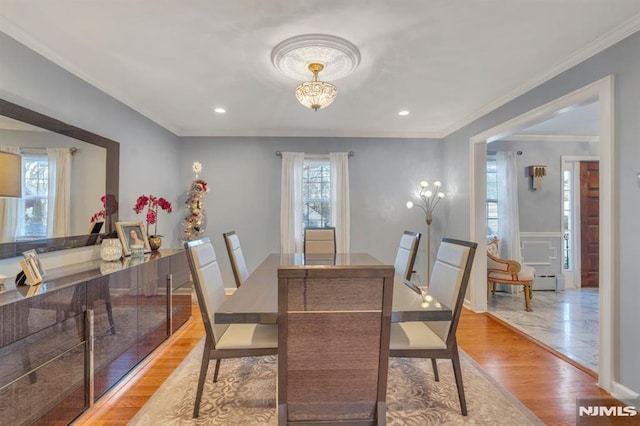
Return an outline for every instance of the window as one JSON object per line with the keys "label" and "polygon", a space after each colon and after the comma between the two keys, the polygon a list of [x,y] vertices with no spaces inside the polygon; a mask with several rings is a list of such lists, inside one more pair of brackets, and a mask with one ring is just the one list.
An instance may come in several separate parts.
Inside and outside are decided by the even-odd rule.
{"label": "window", "polygon": [[487,197],[487,237],[492,237],[497,235],[498,231],[498,200],[496,155],[487,155]]}
{"label": "window", "polygon": [[331,220],[331,187],[330,164],[328,159],[317,160],[305,159],[303,171],[303,209],[302,213],[303,219],[303,228],[317,228],[330,226]]}
{"label": "window", "polygon": [[571,261],[573,254],[573,225],[572,221],[573,215],[573,175],[572,170],[563,170],[563,235],[564,240],[563,249],[563,270],[569,270],[573,269],[572,261]]}
{"label": "window", "polygon": [[48,189],[49,171],[47,154],[22,154],[23,183],[22,198],[19,203],[19,209],[17,239],[27,239],[47,237]]}

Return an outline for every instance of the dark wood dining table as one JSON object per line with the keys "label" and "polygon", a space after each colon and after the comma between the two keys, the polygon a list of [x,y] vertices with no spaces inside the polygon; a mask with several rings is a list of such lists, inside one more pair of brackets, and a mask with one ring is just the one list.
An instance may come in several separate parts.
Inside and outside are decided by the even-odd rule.
{"label": "dark wood dining table", "polygon": [[[325,255],[283,254],[275,253],[269,255],[216,311],[214,319],[217,324],[246,323],[277,324],[278,314],[278,269],[282,267],[291,268],[339,268],[343,266],[351,266],[382,265],[379,260],[367,253],[340,253],[333,255]],[[423,290],[396,274],[394,280],[392,312],[391,322],[418,321],[447,321],[452,319],[452,311],[448,306],[438,301]]]}

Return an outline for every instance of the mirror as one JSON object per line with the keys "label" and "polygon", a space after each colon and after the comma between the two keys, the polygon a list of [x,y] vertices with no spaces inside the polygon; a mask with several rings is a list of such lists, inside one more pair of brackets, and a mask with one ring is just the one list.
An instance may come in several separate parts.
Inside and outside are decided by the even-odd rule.
{"label": "mirror", "polygon": [[[34,249],[40,253],[92,245],[96,243],[98,234],[89,234],[90,220],[92,214],[101,209],[100,197],[105,194],[114,194],[116,201],[119,195],[119,143],[1,99],[0,100],[0,115],[36,127],[26,131],[27,126],[16,126],[24,129],[0,130],[10,137],[12,141],[0,140],[0,145],[31,146],[42,148],[47,146],[64,147],[68,146],[77,149],[73,162],[77,164],[72,171],[72,202],[71,225],[72,235],[56,238],[49,238],[2,243],[0,245],[0,259],[19,256],[26,250]],[[118,218],[117,208],[108,216],[101,234],[110,233],[115,229],[114,225]],[[97,169],[90,165],[103,158],[104,165],[97,168],[107,172],[94,179],[88,179],[81,177]],[[84,152],[87,162],[83,163],[81,157]],[[97,189],[102,185],[104,189]]]}

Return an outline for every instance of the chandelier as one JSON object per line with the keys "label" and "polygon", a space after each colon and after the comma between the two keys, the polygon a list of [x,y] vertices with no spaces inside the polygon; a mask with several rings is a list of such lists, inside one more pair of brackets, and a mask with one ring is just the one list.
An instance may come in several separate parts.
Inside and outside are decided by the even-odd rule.
{"label": "chandelier", "polygon": [[309,70],[313,74],[313,78],[298,85],[295,91],[296,98],[303,105],[316,111],[325,108],[335,100],[337,92],[336,85],[319,80],[318,73],[324,70],[323,75],[325,79],[333,81],[348,75],[356,69],[360,61],[360,53],[357,47],[347,40],[335,36],[323,34],[306,34],[289,38],[275,46],[271,54],[271,60],[275,68],[287,76],[299,81],[307,79]]}
{"label": "chandelier", "polygon": [[297,86],[295,93],[297,100],[303,105],[316,111],[324,108],[331,104],[336,99],[337,90],[336,86],[330,83],[318,80],[318,73],[324,69],[324,65],[320,63],[310,63],[308,66],[309,71],[313,72],[313,77],[312,81],[304,82]]}

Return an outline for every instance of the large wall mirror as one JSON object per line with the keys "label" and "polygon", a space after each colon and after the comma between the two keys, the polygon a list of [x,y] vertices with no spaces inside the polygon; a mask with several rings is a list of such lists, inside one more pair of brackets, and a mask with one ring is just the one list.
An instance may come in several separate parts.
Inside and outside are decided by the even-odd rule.
{"label": "large wall mirror", "polygon": [[[21,256],[24,251],[34,249],[39,253],[80,247],[95,244],[99,233],[91,234],[91,217],[104,207],[101,198],[106,195],[109,204],[104,224],[100,230],[100,234],[111,233],[118,218],[117,200],[119,196],[119,143],[7,101],[0,98],[0,146],[19,148],[24,158],[46,155],[47,148],[57,148],[72,153],[69,167],[71,176],[70,193],[71,205],[68,213],[69,231],[57,237],[33,236],[38,234],[38,224],[31,225],[31,229],[18,238],[5,237],[12,231],[5,232],[0,244],[0,259]],[[26,227],[23,210],[13,222],[19,223],[23,230]],[[8,228],[9,220],[4,220],[5,212],[0,210],[0,227]],[[11,217],[15,216],[12,209]],[[28,208],[33,210],[33,204]]]}

